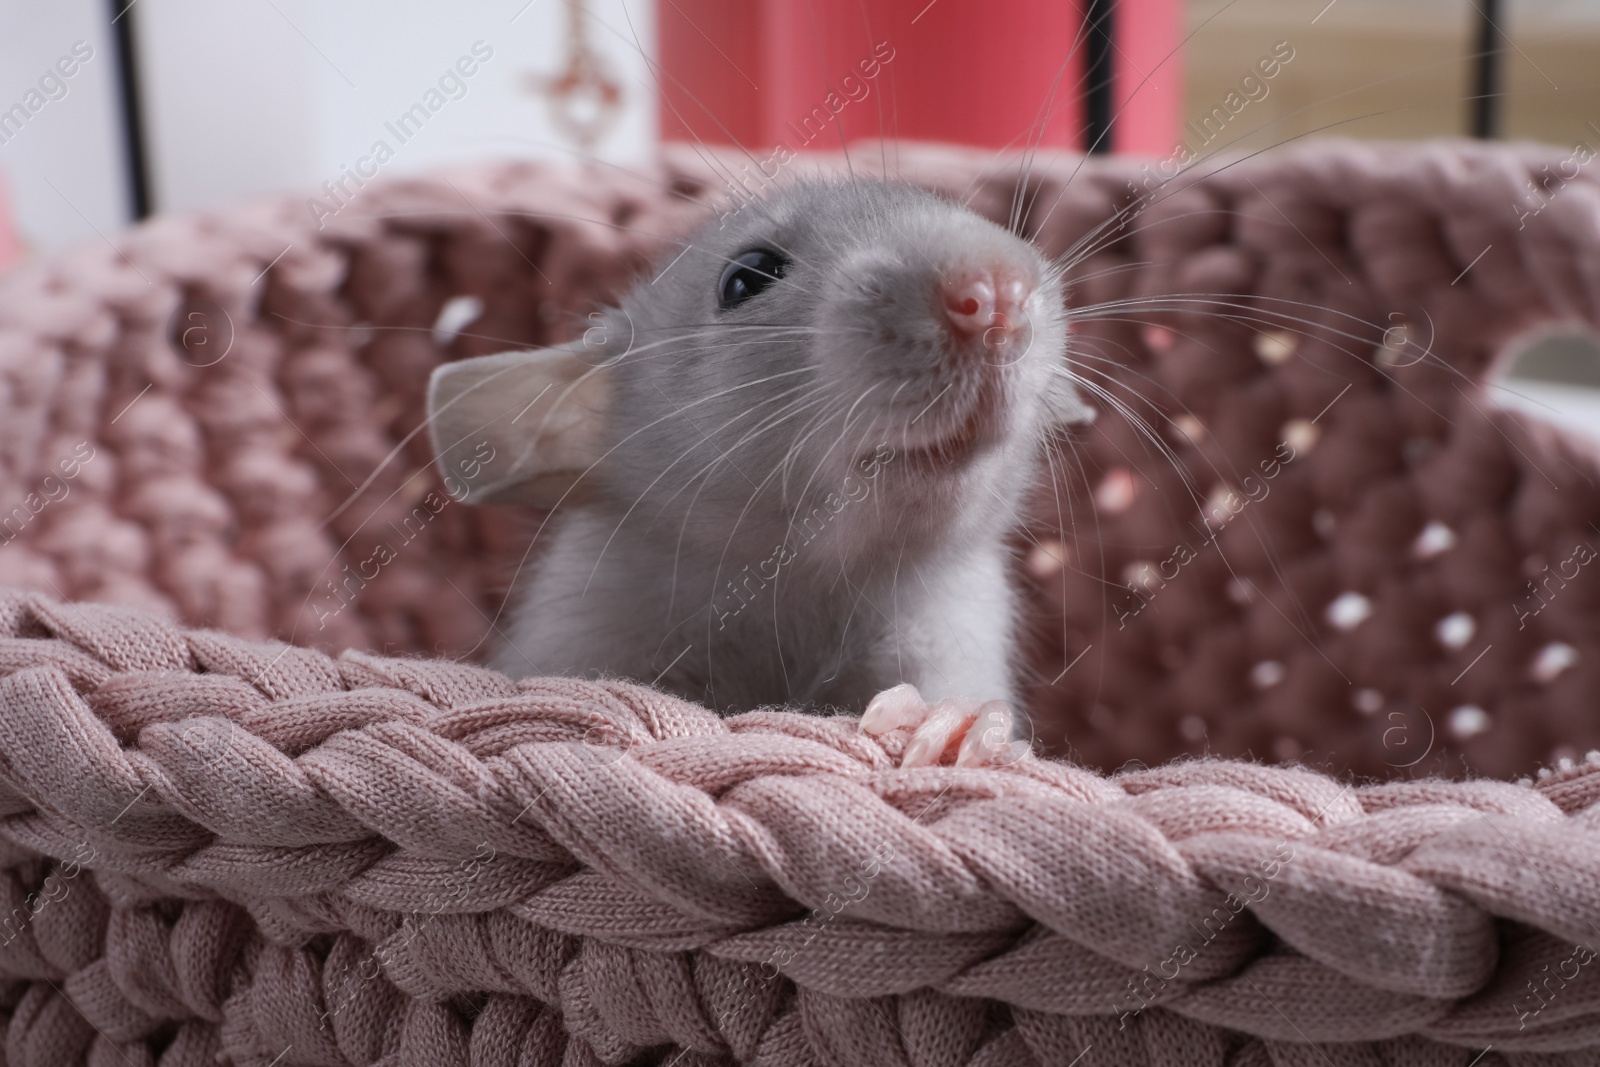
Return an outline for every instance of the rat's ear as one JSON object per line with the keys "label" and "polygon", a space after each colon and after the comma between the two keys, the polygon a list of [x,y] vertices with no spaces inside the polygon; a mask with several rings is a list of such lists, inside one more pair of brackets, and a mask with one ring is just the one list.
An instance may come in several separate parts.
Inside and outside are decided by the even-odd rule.
{"label": "rat's ear", "polygon": [[579,489],[578,478],[603,456],[614,372],[583,357],[594,353],[580,341],[552,348],[501,353],[439,365],[431,375],[427,396],[427,408],[433,452],[449,493],[459,501],[476,504],[530,504],[549,508]]}

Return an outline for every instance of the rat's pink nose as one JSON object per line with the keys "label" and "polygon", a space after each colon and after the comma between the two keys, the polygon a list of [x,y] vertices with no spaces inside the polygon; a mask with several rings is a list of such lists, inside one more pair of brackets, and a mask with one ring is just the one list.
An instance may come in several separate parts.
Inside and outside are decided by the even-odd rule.
{"label": "rat's pink nose", "polygon": [[963,339],[981,337],[991,344],[1004,343],[1024,322],[1023,306],[1031,292],[1031,287],[1017,275],[1005,270],[981,270],[950,275],[939,287],[946,315],[956,334]]}

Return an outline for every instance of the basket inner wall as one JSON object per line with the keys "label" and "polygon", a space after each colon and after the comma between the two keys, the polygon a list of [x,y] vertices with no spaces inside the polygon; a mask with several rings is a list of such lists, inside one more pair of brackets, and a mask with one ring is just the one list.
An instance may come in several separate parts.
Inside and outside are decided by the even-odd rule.
{"label": "basket inner wall", "polygon": [[[1294,761],[1365,776],[1518,775],[1600,743],[1600,584],[1580,547],[1600,542],[1596,463],[1587,445],[1491,406],[1481,385],[1506,346],[1542,325],[1596,321],[1600,191],[1577,183],[1523,230],[1511,198],[1542,156],[1457,145],[1407,149],[1330,144],[1163,184],[1135,161],[1037,162],[1027,172],[985,156],[907,146],[895,169],[1004,223],[1016,204],[1022,231],[1070,260],[1075,361],[1119,402],[1053,452],[1054,485],[1041,487],[1016,552],[1027,605],[1027,695],[1044,747],[1103,769],[1196,753]],[[0,546],[0,582],[67,598],[142,604],[187,622],[321,647],[482,660],[497,638],[496,618],[542,515],[455,504],[432,471],[422,422],[422,385],[438,361],[572,339],[591,325],[585,316],[678,249],[671,238],[727,203],[726,174],[690,156],[669,159],[648,178],[510,165],[374,187],[319,231],[299,200],[155,222],[123,240],[121,254],[92,248],[10,279],[0,294],[0,360],[6,388],[5,487],[24,507]],[[442,309],[469,296],[483,310],[450,339],[435,331]]]}

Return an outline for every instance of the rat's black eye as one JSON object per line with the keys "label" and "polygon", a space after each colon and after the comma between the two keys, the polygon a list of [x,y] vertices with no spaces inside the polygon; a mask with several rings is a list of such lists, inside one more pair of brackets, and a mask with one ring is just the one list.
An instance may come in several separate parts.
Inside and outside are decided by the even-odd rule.
{"label": "rat's black eye", "polygon": [[778,253],[767,249],[753,249],[740,254],[730,261],[722,273],[719,284],[719,304],[722,311],[735,308],[765,290],[781,277],[789,264],[788,260]]}

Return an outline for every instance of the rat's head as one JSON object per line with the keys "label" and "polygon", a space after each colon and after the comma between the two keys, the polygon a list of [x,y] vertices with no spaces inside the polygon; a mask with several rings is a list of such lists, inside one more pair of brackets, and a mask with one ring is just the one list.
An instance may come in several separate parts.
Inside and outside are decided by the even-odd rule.
{"label": "rat's head", "polygon": [[[600,460],[584,478],[591,496],[664,520],[666,529],[698,528],[721,545],[732,522],[751,530],[783,525],[827,498],[855,500],[868,480],[876,504],[830,511],[848,541],[872,540],[865,525],[937,533],[959,520],[1002,515],[1028,482],[1047,429],[1088,415],[1072,387],[1066,356],[1066,315],[1058,271],[1032,245],[957,205],[904,185],[867,181],[799,184],[707,226],[674,251],[584,341],[542,354],[507,354],[441,367],[430,394],[436,445],[450,474],[450,448],[468,449],[475,426],[497,418],[494,409],[534,405],[505,439],[506,467],[484,485],[502,498],[505,477],[544,478],[580,459]],[[562,352],[566,370],[558,375],[550,352]],[[572,479],[555,479],[544,488],[565,491]],[[589,435],[575,445],[573,429]]]}

